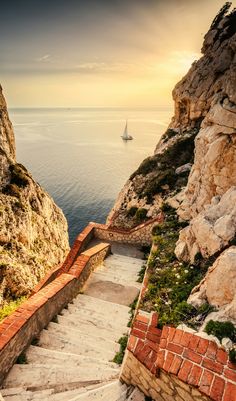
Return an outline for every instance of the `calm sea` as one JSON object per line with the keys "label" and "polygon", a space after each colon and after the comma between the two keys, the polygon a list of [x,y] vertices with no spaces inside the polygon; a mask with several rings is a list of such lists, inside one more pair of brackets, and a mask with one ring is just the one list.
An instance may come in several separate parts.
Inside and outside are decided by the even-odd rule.
{"label": "calm sea", "polygon": [[[17,160],[26,166],[36,179],[50,194],[62,209],[68,221],[71,243],[79,232],[89,221],[105,222],[106,217],[123,185],[131,174],[145,157],[152,154],[159,139],[169,123],[172,113],[171,109],[134,110],[120,109],[10,109],[10,117],[14,126],[17,151]],[[126,118],[128,118],[128,128],[135,140],[124,142],[121,138],[124,128]]]}

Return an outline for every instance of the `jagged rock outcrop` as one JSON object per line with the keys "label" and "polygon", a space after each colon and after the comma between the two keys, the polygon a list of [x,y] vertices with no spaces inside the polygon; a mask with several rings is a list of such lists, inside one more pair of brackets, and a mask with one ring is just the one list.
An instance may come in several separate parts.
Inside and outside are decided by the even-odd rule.
{"label": "jagged rock outcrop", "polygon": [[[235,149],[236,141],[236,16],[235,10],[225,15],[231,4],[227,2],[222,11],[212,24],[210,31],[206,35],[203,47],[204,56],[192,69],[184,80],[183,85],[179,84],[175,90],[179,97],[186,89],[186,82],[191,82],[190,88],[196,84],[198,89],[194,101],[198,111],[203,98],[204,109],[206,114],[195,142],[195,155],[194,162],[182,202],[178,210],[180,217],[188,220],[192,219],[189,226],[181,234],[176,250],[177,257],[193,260],[198,251],[204,256],[211,255],[225,247],[235,234],[234,202],[233,197],[234,190],[230,189],[236,184],[236,153]],[[203,72],[207,79],[199,80]],[[191,116],[191,107],[188,107],[189,111]],[[209,104],[206,110],[205,104]]]}
{"label": "jagged rock outcrop", "polygon": [[[175,114],[168,129],[157,145],[154,156],[146,159],[128,181],[120,195],[109,217],[109,221],[114,225],[134,224],[134,220],[129,215],[130,206],[143,207],[148,209],[148,217],[157,214],[163,200],[176,209],[181,219],[189,223],[180,233],[175,252],[180,260],[193,262],[195,258],[213,256],[217,259],[205,279],[190,298],[208,302],[220,308],[218,314],[227,316],[236,321],[235,290],[232,290],[232,296],[229,300],[226,294],[235,284],[236,271],[234,267],[233,257],[236,232],[236,70],[236,9],[230,11],[231,3],[227,2],[216,17],[204,39],[201,58],[193,64],[186,76],[177,84],[173,91],[173,97],[175,104]],[[221,286],[221,276],[225,268],[224,291]],[[222,302],[215,301],[216,292],[221,292]]]}
{"label": "jagged rock outcrop", "polygon": [[2,89],[0,85],[0,188],[8,182],[10,178],[9,170],[9,166],[15,162],[15,140],[11,122],[10,122],[8,114],[7,107],[5,100],[2,94]]}
{"label": "jagged rock outcrop", "polygon": [[57,266],[64,258],[69,247],[68,243],[67,222],[62,212],[55,204],[52,199],[33,179],[24,166],[16,163],[15,154],[15,143],[13,129],[8,115],[6,103],[0,88],[0,214],[1,218],[0,229],[0,305],[6,300],[28,294],[31,290],[50,268]]}
{"label": "jagged rock outcrop", "polygon": [[188,300],[188,302],[197,307],[207,302],[217,308],[220,311],[214,312],[214,318],[217,320],[224,320],[228,319],[233,320],[236,324],[236,295],[235,291],[236,285],[236,246],[232,246],[227,249],[218,257],[213,265],[209,268],[205,277],[193,291]]}
{"label": "jagged rock outcrop", "polygon": [[[162,201],[188,183],[183,202],[178,212],[182,218],[188,220],[197,215],[205,205],[210,203],[212,198],[217,195],[223,195],[230,187],[236,183],[236,172],[234,168],[235,158],[234,148],[235,144],[236,100],[235,90],[236,86],[236,11],[227,14],[231,4],[227,2],[213,22],[211,27],[205,38],[202,49],[203,55],[198,61],[194,62],[188,73],[174,88],[173,97],[175,104],[175,114],[168,129],[161,139],[156,148],[154,156],[147,158],[130,178],[121,192],[107,220],[114,225],[131,225],[135,223],[130,217],[128,212],[131,206],[146,208],[150,217],[156,215]],[[176,168],[188,163],[193,163],[194,139],[195,141],[195,154],[194,163],[188,180],[189,171],[184,171],[178,176]]]}

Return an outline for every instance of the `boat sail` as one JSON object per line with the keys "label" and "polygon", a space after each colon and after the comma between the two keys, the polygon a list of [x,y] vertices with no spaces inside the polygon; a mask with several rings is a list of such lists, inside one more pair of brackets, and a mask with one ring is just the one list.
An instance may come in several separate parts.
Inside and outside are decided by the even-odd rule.
{"label": "boat sail", "polygon": [[126,119],[126,123],[123,135],[120,137],[124,140],[133,140],[133,138],[128,132],[128,126],[127,121]]}

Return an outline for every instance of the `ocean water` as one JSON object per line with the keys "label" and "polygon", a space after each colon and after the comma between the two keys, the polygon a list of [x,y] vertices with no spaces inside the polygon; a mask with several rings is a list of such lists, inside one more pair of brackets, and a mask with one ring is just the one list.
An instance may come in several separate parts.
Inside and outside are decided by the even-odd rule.
{"label": "ocean water", "polygon": [[[17,161],[27,167],[34,177],[48,192],[62,209],[68,221],[70,240],[71,244],[78,233],[91,221],[104,223],[109,212],[119,192],[131,174],[139,165],[144,158],[152,154],[161,135],[166,129],[173,111],[165,108],[148,110],[142,109],[135,110],[119,109],[10,109],[10,115],[15,131],[17,154]],[[124,142],[121,138],[127,117],[128,119],[128,130],[135,137],[133,141]]]}

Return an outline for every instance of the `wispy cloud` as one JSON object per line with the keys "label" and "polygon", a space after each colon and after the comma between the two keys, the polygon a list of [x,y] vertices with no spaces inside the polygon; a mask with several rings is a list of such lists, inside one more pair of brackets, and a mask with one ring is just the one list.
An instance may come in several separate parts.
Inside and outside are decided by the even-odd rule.
{"label": "wispy cloud", "polygon": [[76,69],[78,72],[85,73],[119,73],[126,72],[130,71],[134,69],[135,65],[134,63],[122,63],[116,62],[112,63],[108,62],[83,62],[85,63],[80,63],[76,65]]}
{"label": "wispy cloud", "polygon": [[38,62],[49,62],[51,58],[51,55],[50,54],[46,54],[38,58],[36,58],[37,63]]}

